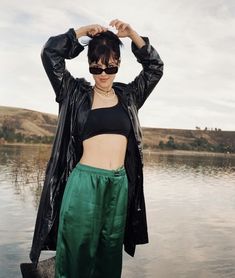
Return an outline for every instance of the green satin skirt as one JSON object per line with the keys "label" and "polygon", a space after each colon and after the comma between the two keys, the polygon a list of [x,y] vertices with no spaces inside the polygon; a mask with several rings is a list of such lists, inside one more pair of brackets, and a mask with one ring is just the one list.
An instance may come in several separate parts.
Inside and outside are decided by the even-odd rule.
{"label": "green satin skirt", "polygon": [[122,269],[122,260],[123,244],[126,216],[128,188],[128,182],[126,172],[124,166],[114,170],[103,169],[78,163],[69,176],[63,196],[60,213],[56,253],[55,272],[55,278],[120,278]]}

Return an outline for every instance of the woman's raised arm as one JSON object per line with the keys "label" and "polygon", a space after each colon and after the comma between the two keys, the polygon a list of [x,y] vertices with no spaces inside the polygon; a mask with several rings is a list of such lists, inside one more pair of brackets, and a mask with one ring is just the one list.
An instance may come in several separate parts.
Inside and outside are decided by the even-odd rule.
{"label": "woman's raised arm", "polygon": [[43,47],[41,53],[41,57],[43,65],[48,77],[55,92],[56,96],[56,101],[60,103],[64,98],[68,92],[68,90],[72,87],[75,82],[75,78],[71,76],[70,72],[66,68],[65,59],[71,59],[76,57],[84,48],[78,41],[74,28],[70,28],[67,32],[59,35],[50,37]]}
{"label": "woman's raised arm", "polygon": [[132,41],[131,47],[133,52],[136,57],[138,62],[141,63],[143,69],[137,77],[133,81],[128,84],[129,91],[135,101],[138,110],[144,103],[147,98],[153,90],[161,78],[163,74],[163,68],[164,64],[155,48],[151,45],[148,38],[139,36],[137,32],[128,24],[117,19],[110,21],[110,25],[118,30],[117,36],[122,37],[129,37]]}

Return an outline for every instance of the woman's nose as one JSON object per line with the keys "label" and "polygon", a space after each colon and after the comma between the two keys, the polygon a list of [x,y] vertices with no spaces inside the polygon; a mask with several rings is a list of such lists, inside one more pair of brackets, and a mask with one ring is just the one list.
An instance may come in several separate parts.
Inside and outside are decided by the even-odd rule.
{"label": "woman's nose", "polygon": [[102,75],[106,75],[105,71],[103,70],[101,74]]}

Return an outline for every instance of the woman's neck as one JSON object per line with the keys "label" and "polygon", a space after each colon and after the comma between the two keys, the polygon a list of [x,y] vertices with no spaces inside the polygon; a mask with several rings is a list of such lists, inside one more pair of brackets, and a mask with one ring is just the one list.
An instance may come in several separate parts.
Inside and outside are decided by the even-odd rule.
{"label": "woman's neck", "polygon": [[102,88],[98,86],[95,84],[94,88],[101,92],[102,94],[102,92],[107,94],[108,93],[112,92],[112,86],[106,88]]}

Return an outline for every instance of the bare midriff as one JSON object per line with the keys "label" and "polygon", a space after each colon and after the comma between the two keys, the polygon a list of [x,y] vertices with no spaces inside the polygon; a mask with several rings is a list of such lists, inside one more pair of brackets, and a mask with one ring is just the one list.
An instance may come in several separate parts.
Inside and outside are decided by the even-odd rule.
{"label": "bare midriff", "polygon": [[82,164],[90,165],[91,166],[111,170],[115,170],[124,165],[125,156],[127,144],[127,139],[124,135],[116,134],[100,134],[87,139],[83,141],[83,154],[79,162]]}

